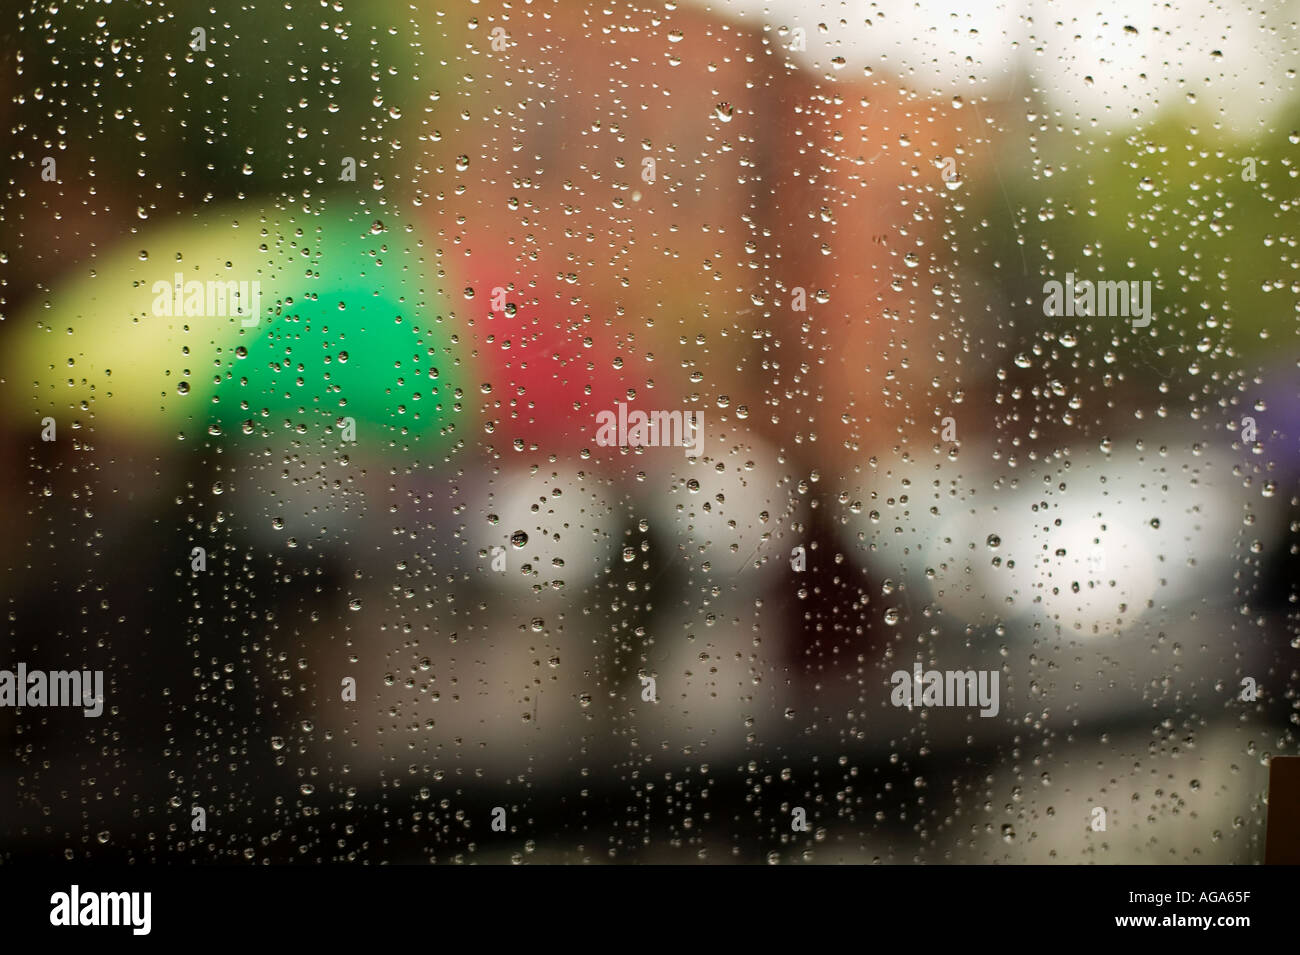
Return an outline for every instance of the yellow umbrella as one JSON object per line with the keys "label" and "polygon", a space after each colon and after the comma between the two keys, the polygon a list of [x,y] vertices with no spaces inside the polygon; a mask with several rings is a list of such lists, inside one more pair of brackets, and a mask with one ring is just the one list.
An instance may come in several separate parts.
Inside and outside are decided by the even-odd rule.
{"label": "yellow umbrella", "polygon": [[380,222],[341,215],[235,208],[202,219],[152,230],[57,290],[51,298],[16,319],[21,328],[4,360],[5,378],[26,394],[8,409],[27,421],[43,417],[136,437],[205,432],[255,434],[284,429],[301,434],[354,422],[389,446],[430,438],[437,444],[454,434],[459,394],[452,380],[465,374],[423,259],[413,240],[387,232]]}

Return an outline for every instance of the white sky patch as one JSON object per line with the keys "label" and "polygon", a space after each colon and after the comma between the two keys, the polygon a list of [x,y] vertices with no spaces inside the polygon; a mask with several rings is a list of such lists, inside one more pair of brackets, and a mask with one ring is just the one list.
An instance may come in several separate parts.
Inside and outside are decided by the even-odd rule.
{"label": "white sky patch", "polygon": [[997,0],[897,3],[802,0],[726,0],[696,5],[754,25],[805,29],[807,51],[793,54],[815,71],[860,79],[866,69],[895,74],[920,94],[943,96],[1028,95],[1031,86],[1041,88],[1050,106],[1071,121],[1113,128],[1146,124],[1165,108],[1193,106],[1209,123],[1217,120],[1236,133],[1249,134],[1295,99],[1297,61],[1300,57],[1300,0],[1268,0],[1254,5],[1236,0],[1179,0],[1167,4],[1099,0],[1004,2]]}

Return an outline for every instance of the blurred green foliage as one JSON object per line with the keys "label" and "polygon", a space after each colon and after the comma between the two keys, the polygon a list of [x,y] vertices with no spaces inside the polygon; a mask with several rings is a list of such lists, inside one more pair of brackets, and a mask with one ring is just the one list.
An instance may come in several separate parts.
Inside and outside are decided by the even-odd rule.
{"label": "blurred green foliage", "polygon": [[[9,81],[25,92],[8,109],[13,134],[4,172],[11,179],[49,153],[59,158],[61,178],[78,182],[90,168],[102,192],[135,191],[142,207],[164,209],[262,194],[303,195],[337,183],[342,157],[358,158],[357,186],[366,186],[391,158],[394,171],[412,163],[398,151],[406,112],[429,95],[428,83],[445,30],[430,13],[431,27],[425,33],[404,5],[254,2],[223,6],[218,15],[198,5],[170,9],[140,4],[61,5],[18,13],[16,30],[6,38],[20,75]],[[206,30],[206,50],[191,50],[194,28]]]}
{"label": "blurred green foliage", "polygon": [[[1033,308],[1035,317],[1060,329],[1091,327],[1094,333],[1078,335],[1078,356],[1169,378],[1195,367],[1204,374],[1213,364],[1240,373],[1242,360],[1267,364],[1278,356],[1281,329],[1294,324],[1297,311],[1296,207],[1300,200],[1300,137],[1284,131],[1300,127],[1300,109],[1274,123],[1279,132],[1240,142],[1206,125],[1204,114],[1170,110],[1140,132],[1078,142],[1072,134],[1048,140],[1024,176],[1002,169],[1003,192],[988,190],[982,204],[1014,291],[1017,309]],[[1042,315],[1043,283],[1072,271],[1079,278],[1153,282],[1154,314],[1150,328],[1134,329],[1118,318],[1050,319]],[[1024,323],[1020,341],[1036,340],[1043,326],[1032,320]]]}

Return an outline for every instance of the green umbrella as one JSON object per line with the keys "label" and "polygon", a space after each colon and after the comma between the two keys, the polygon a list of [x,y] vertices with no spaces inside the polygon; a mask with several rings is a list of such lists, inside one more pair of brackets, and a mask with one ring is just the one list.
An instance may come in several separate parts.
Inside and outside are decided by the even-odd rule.
{"label": "green umbrella", "polygon": [[6,357],[6,380],[29,394],[14,404],[29,423],[32,415],[137,437],[199,434],[262,437],[281,432],[297,439],[313,435],[335,442],[352,434],[361,448],[442,450],[454,443],[462,420],[459,388],[468,374],[419,236],[407,231],[388,232],[380,221],[341,213],[260,212],[241,208],[149,232],[64,285],[17,322],[21,328]]}

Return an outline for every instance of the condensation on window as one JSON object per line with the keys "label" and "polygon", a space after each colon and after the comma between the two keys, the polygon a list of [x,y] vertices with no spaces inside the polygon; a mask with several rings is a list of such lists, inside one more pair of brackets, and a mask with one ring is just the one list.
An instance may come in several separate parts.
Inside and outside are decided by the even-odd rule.
{"label": "condensation on window", "polygon": [[1296,3],[966,5],[654,2],[247,3],[234,7],[24,2],[5,12],[0,282],[6,652],[0,663],[0,859],[124,862],[611,863],[1252,863],[1264,860],[1269,760],[1296,754],[1298,443],[1296,208],[1300,154]]}

